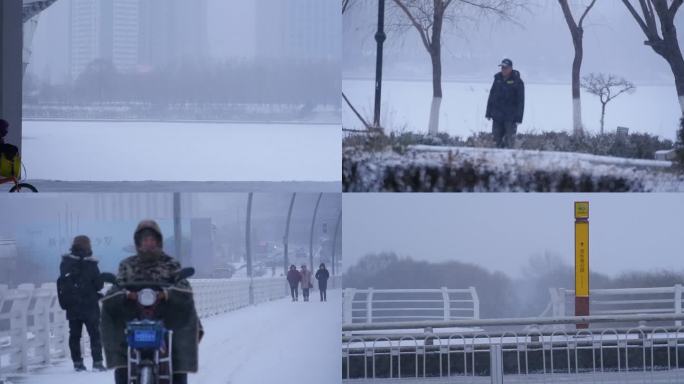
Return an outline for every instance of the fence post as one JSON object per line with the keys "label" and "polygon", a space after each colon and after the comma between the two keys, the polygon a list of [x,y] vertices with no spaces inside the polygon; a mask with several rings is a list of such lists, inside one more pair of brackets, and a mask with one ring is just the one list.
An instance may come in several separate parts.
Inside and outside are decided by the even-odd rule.
{"label": "fence post", "polygon": [[352,288],[347,288],[343,290],[343,324],[350,324],[353,322],[352,315],[352,305],[355,294],[356,289]]}
{"label": "fence post", "polygon": [[36,312],[34,321],[41,324],[39,334],[41,334],[43,339],[41,351],[42,349],[43,360],[45,364],[50,364],[51,360],[50,345],[51,347],[50,326],[50,301],[51,297],[49,289],[41,288],[34,291],[38,294],[36,298],[36,307],[40,310]]}
{"label": "fence post", "polygon": [[368,291],[366,299],[366,323],[372,323],[372,317],[373,319],[372,310],[372,303],[374,292],[372,287],[368,289]]}
{"label": "fence post", "polygon": [[450,302],[449,293],[447,287],[441,287],[442,294],[443,300],[443,317],[444,321],[446,321],[450,320]]}
{"label": "fence post", "polygon": [[502,348],[501,344],[490,344],[490,362],[491,384],[503,384],[503,363]]}
{"label": "fence post", "polygon": [[567,296],[566,289],[564,288],[559,288],[557,293],[559,302],[558,315],[560,317],[565,317],[566,315],[566,306]]}
{"label": "fence post", "polygon": [[[16,321],[18,322],[17,332],[14,336],[18,336],[17,340],[19,344],[19,370],[22,372],[28,372],[28,334],[27,325],[28,319],[27,314],[30,301],[30,296],[27,292],[16,289],[15,292],[16,294],[12,303],[12,312],[14,312],[11,322]],[[11,324],[10,322],[10,327],[14,327]]]}
{"label": "fence post", "polygon": [[474,319],[480,319],[480,303],[479,298],[475,287],[470,286],[469,289],[472,297],[473,303],[473,315]]}
{"label": "fence post", "polygon": [[[682,285],[680,284],[676,284],[674,288],[674,304],[675,308],[674,309],[676,314],[678,315],[682,313]],[[681,320],[677,320],[676,322],[675,320],[675,326],[679,327],[683,324]]]}

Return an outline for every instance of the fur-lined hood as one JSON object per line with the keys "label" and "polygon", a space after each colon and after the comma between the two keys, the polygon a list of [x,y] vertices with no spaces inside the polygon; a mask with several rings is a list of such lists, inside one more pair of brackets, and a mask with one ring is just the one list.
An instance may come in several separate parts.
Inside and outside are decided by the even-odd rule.
{"label": "fur-lined hood", "polygon": [[61,257],[64,259],[70,259],[78,261],[78,260],[82,260],[97,263],[100,261],[94,256],[90,256],[81,258],[81,257],[71,254],[65,254]]}
{"label": "fur-lined hood", "polygon": [[149,230],[153,232],[157,238],[160,248],[163,248],[163,236],[159,225],[153,220],[142,220],[138,225],[134,233],[134,242],[137,249],[140,245],[141,239],[141,232],[145,230]]}

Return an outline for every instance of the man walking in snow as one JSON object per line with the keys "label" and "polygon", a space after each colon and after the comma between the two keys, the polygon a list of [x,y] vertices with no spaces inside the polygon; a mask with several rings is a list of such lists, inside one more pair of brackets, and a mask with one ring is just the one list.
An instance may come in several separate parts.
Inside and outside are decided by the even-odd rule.
{"label": "man walking in snow", "polygon": [[330,276],[329,272],[326,267],[324,263],[321,263],[318,270],[315,275],[315,277],[318,281],[319,285],[320,297],[320,302],[327,301],[327,283]]}
{"label": "man walking in snow", "polygon": [[90,340],[91,352],[93,360],[93,370],[102,371],[106,370],[103,364],[102,349],[99,326],[100,322],[100,313],[99,300],[101,296],[99,292],[103,287],[104,283],[100,278],[100,272],[98,266],[98,261],[92,254],[90,239],[86,236],[81,235],[74,238],[69,254],[63,255],[60,265],[60,276],[57,281],[58,299],[61,307],[65,310],[69,324],[69,347],[74,369],[79,372],[86,370],[81,351],[81,339],[83,327],[87,330]]}
{"label": "man walking in snow", "polygon": [[492,121],[492,132],[497,148],[512,148],[514,144],[515,135],[517,131],[517,125],[522,123],[524,110],[524,83],[518,71],[513,69],[513,62],[509,59],[503,59],[500,65],[501,71],[495,74],[488,100],[486,112],[486,118]]}
{"label": "man walking in snow", "polygon": [[292,301],[298,301],[298,286],[301,280],[301,274],[297,270],[295,265],[291,265],[287,274],[287,280],[289,284],[292,298]]}

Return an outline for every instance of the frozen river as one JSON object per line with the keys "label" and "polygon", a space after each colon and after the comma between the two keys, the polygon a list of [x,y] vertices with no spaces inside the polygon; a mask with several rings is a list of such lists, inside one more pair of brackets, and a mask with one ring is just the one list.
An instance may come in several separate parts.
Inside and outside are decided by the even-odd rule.
{"label": "frozen river", "polygon": [[[58,180],[72,183],[81,181],[114,182],[126,181],[136,183],[151,181],[161,182],[186,181],[195,183],[218,182],[302,182],[315,183],[340,181],[341,163],[341,135],[339,125],[307,124],[283,124],[147,122],[25,121],[23,129],[23,160],[27,168],[29,180]],[[49,189],[56,183],[47,183]]]}

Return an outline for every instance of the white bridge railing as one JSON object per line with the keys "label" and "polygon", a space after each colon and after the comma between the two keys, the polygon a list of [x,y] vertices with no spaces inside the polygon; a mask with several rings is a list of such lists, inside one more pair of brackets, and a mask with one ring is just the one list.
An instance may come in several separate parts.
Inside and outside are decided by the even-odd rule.
{"label": "white bridge railing", "polygon": [[[636,288],[612,289],[595,289],[590,291],[590,315],[599,315],[666,314],[682,314],[682,285],[678,284],[670,287]],[[551,311],[551,316],[555,318],[574,315],[574,290],[559,288],[550,288],[551,301],[544,315]],[[682,321],[676,321],[675,326],[682,326]]]}
{"label": "white bridge railing", "polygon": [[[59,307],[55,283],[48,283],[37,287],[31,284],[20,285],[17,289],[10,289],[6,286],[0,284],[0,375],[11,372],[26,372],[30,366],[48,365],[54,359],[62,359],[68,356],[68,325],[65,312]],[[284,277],[273,278],[237,279],[191,279],[198,315],[203,318],[261,303],[282,298],[290,294]],[[329,285],[331,290],[339,284],[338,279],[331,278]],[[84,351],[87,355],[87,337],[84,332]]]}
{"label": "white bridge railing", "polygon": [[439,320],[480,319],[479,299],[474,286],[466,289],[450,289],[443,287],[439,289],[360,289],[348,288],[343,291],[343,324],[425,320]]}

